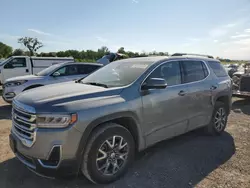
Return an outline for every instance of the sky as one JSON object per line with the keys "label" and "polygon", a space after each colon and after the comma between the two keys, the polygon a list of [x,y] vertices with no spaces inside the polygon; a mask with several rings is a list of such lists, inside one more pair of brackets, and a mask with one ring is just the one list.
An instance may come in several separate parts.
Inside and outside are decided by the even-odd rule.
{"label": "sky", "polygon": [[0,30],[0,41],[5,43],[15,48],[24,48],[22,45],[17,43],[17,39],[24,36],[37,37],[45,46],[39,50],[44,52],[57,51],[72,49],[81,50],[85,50],[89,49],[96,50],[102,46],[106,46],[112,51],[117,51],[118,48],[123,47],[127,50],[142,52],[160,51],[172,53],[178,52],[197,53],[207,54],[224,58],[250,60],[250,0],[21,0],[0,0],[0,15],[1,19]]}

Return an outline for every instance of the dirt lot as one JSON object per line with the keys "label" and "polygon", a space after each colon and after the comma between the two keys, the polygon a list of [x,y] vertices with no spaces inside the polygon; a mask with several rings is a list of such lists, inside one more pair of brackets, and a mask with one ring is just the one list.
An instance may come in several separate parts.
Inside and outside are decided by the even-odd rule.
{"label": "dirt lot", "polygon": [[[105,187],[175,187],[179,188],[194,187],[205,188],[224,187],[250,188],[250,123],[249,119],[250,111],[250,101],[235,99],[226,132],[220,137],[213,137],[205,136],[200,130],[192,132],[171,140],[162,142],[147,150],[138,154],[137,159],[125,177],[111,185]],[[11,123],[10,117],[11,107],[4,103],[0,98],[0,141],[1,145],[0,152],[0,188],[7,188],[21,187],[28,188],[62,188],[95,187],[104,187],[93,185],[82,177],[76,179],[66,180],[52,180],[39,177],[34,174],[24,167],[20,162],[16,160],[8,145],[8,139]]]}

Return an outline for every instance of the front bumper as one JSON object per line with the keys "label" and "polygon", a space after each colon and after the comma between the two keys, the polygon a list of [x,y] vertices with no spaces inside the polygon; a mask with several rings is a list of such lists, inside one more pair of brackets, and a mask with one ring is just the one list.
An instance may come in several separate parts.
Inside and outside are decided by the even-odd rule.
{"label": "front bumper", "polygon": [[19,160],[27,167],[34,172],[39,175],[47,177],[58,178],[72,176],[77,176],[79,169],[81,160],[78,156],[77,153],[78,148],[81,137],[81,133],[72,127],[71,126],[70,130],[59,131],[59,133],[55,133],[55,131],[46,131],[42,133],[37,132],[37,140],[31,148],[24,146],[17,136],[12,131],[9,137],[11,149]]}
{"label": "front bumper", "polygon": [[3,98],[5,102],[11,103],[13,101],[14,97],[21,93],[23,88],[21,87],[4,87],[3,85],[3,89],[2,98]]}
{"label": "front bumper", "polygon": [[244,97],[242,98],[246,97],[250,97],[250,92],[245,91],[233,90],[233,96],[238,97]]}

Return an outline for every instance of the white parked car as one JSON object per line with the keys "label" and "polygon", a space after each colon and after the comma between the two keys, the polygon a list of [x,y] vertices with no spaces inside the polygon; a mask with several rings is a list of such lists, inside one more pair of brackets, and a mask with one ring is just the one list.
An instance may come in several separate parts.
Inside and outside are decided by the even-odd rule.
{"label": "white parked car", "polygon": [[69,61],[74,62],[74,58],[70,57],[39,57],[19,56],[13,56],[9,58],[0,63],[0,83],[4,83],[6,79],[18,76],[30,75],[35,74],[48,67],[52,65],[60,63],[69,62]]}
{"label": "white parked car", "polygon": [[31,89],[43,86],[45,85],[58,83],[76,80],[80,79],[85,77],[96,70],[102,67],[103,65],[95,63],[79,63],[70,62],[66,63],[62,63],[54,65],[53,65],[34,75],[21,76],[13,78],[7,79],[3,86],[3,99],[7,102],[12,102],[13,98],[22,92]]}

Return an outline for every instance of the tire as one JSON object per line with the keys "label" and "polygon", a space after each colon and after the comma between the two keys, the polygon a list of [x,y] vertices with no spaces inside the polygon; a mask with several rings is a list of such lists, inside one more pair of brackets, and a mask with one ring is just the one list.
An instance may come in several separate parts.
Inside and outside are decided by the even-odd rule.
{"label": "tire", "polygon": [[[224,132],[224,131],[226,127],[229,113],[228,112],[226,106],[223,102],[218,101],[217,103],[216,101],[214,108],[211,120],[209,124],[206,128],[206,132],[210,135],[216,136],[214,135],[219,135]],[[223,115],[219,116],[221,115],[219,114],[225,114]],[[222,124],[219,123],[222,122]],[[224,111],[221,111],[222,110]]]}
{"label": "tire", "polygon": [[[124,127],[114,123],[108,123],[95,130],[92,134],[87,144],[85,151],[83,155],[83,159],[81,167],[81,170],[85,177],[91,181],[96,184],[105,184],[110,183],[118,179],[125,173],[132,162],[133,162],[135,153],[135,144],[134,139],[130,132]],[[106,158],[104,153],[107,153]],[[116,146],[111,149],[113,145]],[[121,149],[119,151],[119,145]]]}

